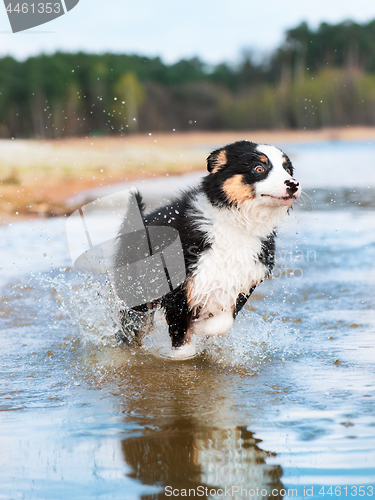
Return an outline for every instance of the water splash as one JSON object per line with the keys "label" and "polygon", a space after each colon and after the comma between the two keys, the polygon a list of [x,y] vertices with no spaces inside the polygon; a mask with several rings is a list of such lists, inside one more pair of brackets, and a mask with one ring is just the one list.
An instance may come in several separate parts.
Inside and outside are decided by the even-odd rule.
{"label": "water splash", "polygon": [[[116,296],[109,281],[103,277],[89,276],[73,272],[60,272],[57,276],[44,278],[57,293],[60,312],[64,315],[70,317],[74,325],[78,326],[81,341],[100,347],[109,347],[114,358],[118,357],[114,350],[125,349],[159,358],[166,358],[171,349],[171,343],[166,322],[162,310],[158,308],[150,312],[142,329],[142,339],[138,348],[125,346],[119,347],[116,334],[121,328],[120,312],[125,307]],[[225,336],[207,338],[193,337],[192,341],[200,359],[222,366],[244,367],[253,372],[257,372],[264,363],[274,359],[282,359],[290,353],[296,335],[289,325],[276,318],[265,320],[257,314],[245,309],[238,317],[230,331]],[[106,352],[107,363],[111,364],[111,354]],[[131,335],[132,323],[128,328]]]}
{"label": "water splash", "polygon": [[255,313],[245,310],[237,319],[230,331],[224,337],[213,337],[199,341],[205,355],[210,360],[216,363],[234,366],[245,366],[257,372],[262,364],[277,357],[282,359],[289,351],[293,338],[293,334],[283,322],[277,319],[269,321],[264,321],[260,316]]}
{"label": "water splash", "polygon": [[49,286],[56,291],[59,304],[59,309],[62,314],[70,317],[74,325],[78,326],[81,340],[85,342],[90,342],[96,345],[116,345],[115,334],[120,328],[119,312],[120,308],[120,302],[115,295],[108,279],[104,276],[94,276],[73,272],[66,273],[61,270],[59,274],[53,277],[44,277],[43,279],[48,282]]}
{"label": "water splash", "polygon": [[[291,353],[291,347],[295,336],[288,326],[280,320],[265,321],[258,315],[246,310],[237,319],[233,326],[227,334],[221,337],[202,338],[193,336],[192,341],[195,346],[198,356],[212,363],[224,366],[232,366],[245,367],[256,372],[266,362],[276,357],[281,359]],[[163,357],[170,350],[171,346],[166,324],[161,311],[157,311],[152,330],[147,333],[143,340],[143,349],[156,356]]]}

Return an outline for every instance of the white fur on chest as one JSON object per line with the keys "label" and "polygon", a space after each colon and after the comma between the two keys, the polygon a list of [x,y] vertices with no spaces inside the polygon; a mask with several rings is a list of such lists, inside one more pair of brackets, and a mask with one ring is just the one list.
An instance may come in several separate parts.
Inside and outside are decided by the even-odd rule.
{"label": "white fur on chest", "polygon": [[210,204],[205,195],[198,195],[194,207],[194,214],[196,218],[199,213],[196,226],[207,234],[207,239],[211,246],[208,250],[204,251],[198,260],[190,282],[188,297],[190,307],[194,312],[199,308],[201,317],[215,316],[221,312],[232,313],[239,293],[247,294],[251,287],[259,283],[268,274],[268,268],[258,260],[262,249],[262,239],[266,238],[274,229],[285,209],[276,214],[260,204],[252,200],[240,210],[214,207]]}
{"label": "white fur on chest", "polygon": [[213,239],[211,248],[204,252],[199,259],[193,275],[194,291],[194,301],[191,306],[200,306],[208,309],[213,313],[233,307],[240,293],[248,293],[250,288],[264,278],[267,270],[257,257],[261,251],[261,241],[259,237],[254,237],[226,223],[219,223],[214,231],[215,235]]}

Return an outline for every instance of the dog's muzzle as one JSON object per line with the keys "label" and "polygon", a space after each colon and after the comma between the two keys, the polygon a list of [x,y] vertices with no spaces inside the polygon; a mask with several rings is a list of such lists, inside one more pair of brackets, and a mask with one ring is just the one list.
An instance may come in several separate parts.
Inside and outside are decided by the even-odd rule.
{"label": "dog's muzzle", "polygon": [[299,182],[293,179],[289,180],[285,180],[284,182],[287,187],[286,189],[287,193],[289,196],[293,196],[298,190],[299,186]]}

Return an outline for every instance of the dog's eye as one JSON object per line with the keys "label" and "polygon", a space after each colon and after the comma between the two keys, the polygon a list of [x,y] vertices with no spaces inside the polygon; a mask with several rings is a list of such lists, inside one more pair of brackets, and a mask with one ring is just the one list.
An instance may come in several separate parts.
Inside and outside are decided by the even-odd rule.
{"label": "dog's eye", "polygon": [[292,175],[291,169],[288,167],[287,169],[286,167],[286,172],[290,175]]}
{"label": "dog's eye", "polygon": [[262,173],[266,170],[265,169],[264,167],[259,165],[259,166],[256,167],[255,170],[257,173]]}

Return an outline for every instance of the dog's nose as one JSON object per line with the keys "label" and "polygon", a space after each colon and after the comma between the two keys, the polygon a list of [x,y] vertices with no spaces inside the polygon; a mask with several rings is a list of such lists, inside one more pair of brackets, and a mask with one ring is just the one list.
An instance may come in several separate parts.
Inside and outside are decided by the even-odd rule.
{"label": "dog's nose", "polygon": [[293,194],[298,190],[299,184],[300,183],[293,179],[289,180],[285,180],[284,182],[287,187],[287,190],[288,194]]}

